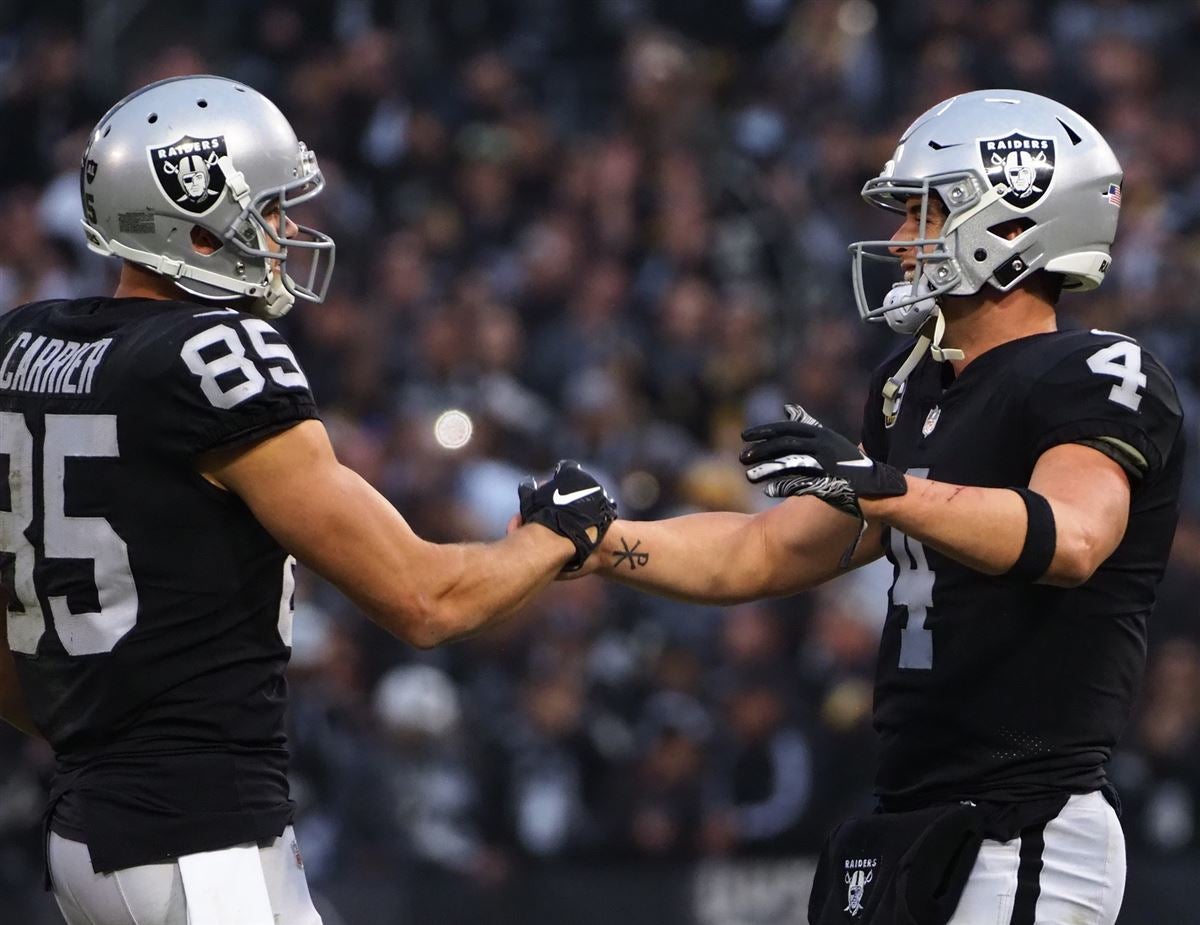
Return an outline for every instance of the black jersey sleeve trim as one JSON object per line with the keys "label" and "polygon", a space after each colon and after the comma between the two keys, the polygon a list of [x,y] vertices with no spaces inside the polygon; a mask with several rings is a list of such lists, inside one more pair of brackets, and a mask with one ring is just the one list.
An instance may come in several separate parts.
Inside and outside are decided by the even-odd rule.
{"label": "black jersey sleeve trim", "polygon": [[1146,473],[1148,464],[1144,456],[1137,450],[1124,441],[1111,437],[1101,437],[1097,438],[1084,438],[1074,441],[1082,445],[1094,449],[1116,462],[1131,480],[1140,480]]}
{"label": "black jersey sleeve trim", "polygon": [[[1126,444],[1142,456],[1145,463],[1143,470],[1138,474],[1140,479],[1160,469],[1163,461],[1157,448],[1149,437],[1139,429],[1114,420],[1094,419],[1070,422],[1043,434],[1035,445],[1033,462],[1045,452],[1055,446],[1068,443],[1081,443],[1091,446],[1090,441],[1104,442],[1116,453],[1111,441],[1118,441]],[[1121,459],[1114,457],[1115,461],[1125,466]],[[1107,456],[1112,453],[1102,450]]]}
{"label": "black jersey sleeve trim", "polygon": [[197,456],[220,449],[235,449],[284,431],[307,420],[319,419],[319,413],[314,402],[304,402],[265,418],[257,420],[249,426],[229,433],[224,433],[214,440],[206,441],[195,450]]}

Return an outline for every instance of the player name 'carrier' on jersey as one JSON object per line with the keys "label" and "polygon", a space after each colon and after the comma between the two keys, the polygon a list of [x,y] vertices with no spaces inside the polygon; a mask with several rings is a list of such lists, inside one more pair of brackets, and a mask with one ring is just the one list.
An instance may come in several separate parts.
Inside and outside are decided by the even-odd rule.
{"label": "player name 'carrier' on jersey", "polygon": [[284,715],[294,579],[292,561],[238,498],[202,478],[196,467],[202,453],[245,444],[317,416],[306,378],[285,341],[261,318],[191,303],[118,298],[34,303],[0,316],[0,581],[8,591],[7,636],[34,720],[55,749],[58,765],[52,793],[54,831],[87,843],[97,870],[111,870],[278,835],[290,819]]}
{"label": "player name 'carrier' on jersey", "polygon": [[95,373],[112,343],[111,337],[89,342],[70,341],[41,335],[35,336],[26,331],[19,334],[0,363],[0,388],[21,392],[71,394],[91,394]]}

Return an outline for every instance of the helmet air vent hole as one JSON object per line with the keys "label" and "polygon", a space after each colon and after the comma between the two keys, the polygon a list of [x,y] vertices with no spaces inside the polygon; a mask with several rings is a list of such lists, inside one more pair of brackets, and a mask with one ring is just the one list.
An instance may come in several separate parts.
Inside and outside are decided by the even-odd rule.
{"label": "helmet air vent hole", "polygon": [[972,255],[977,262],[984,262],[987,258],[988,254],[986,250],[982,248],[977,248]]}
{"label": "helmet air vent hole", "polygon": [[151,113],[147,118],[148,123],[153,124],[157,122],[158,118],[157,113]]}
{"label": "helmet air vent hole", "polygon": [[200,99],[196,101],[199,108],[207,108],[208,104],[205,99]]}
{"label": "helmet air vent hole", "polygon": [[1035,226],[1036,222],[1026,216],[999,223],[988,228],[989,233],[1002,240],[1013,240]]}
{"label": "helmet air vent hole", "polygon": [[201,255],[208,256],[220,250],[224,245],[221,239],[203,226],[193,225],[190,232],[190,238],[194,250]]}
{"label": "helmet air vent hole", "polygon": [[111,131],[111,125],[110,125],[108,126],[107,126],[102,134],[102,137],[107,137]]}
{"label": "helmet air vent hole", "polygon": [[1081,136],[1060,118],[1061,119],[1057,119],[1064,129],[1071,141],[1073,146],[1080,144],[1082,140]]}

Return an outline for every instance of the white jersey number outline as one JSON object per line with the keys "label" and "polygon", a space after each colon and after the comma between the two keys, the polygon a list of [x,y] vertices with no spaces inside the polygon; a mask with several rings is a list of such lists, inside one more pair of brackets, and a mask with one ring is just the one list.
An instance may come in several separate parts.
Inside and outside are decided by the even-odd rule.
{"label": "white jersey number outline", "polygon": [[1139,410],[1142,397],[1138,390],[1146,387],[1148,379],[1142,369],[1142,349],[1137,343],[1127,340],[1122,340],[1104,347],[1089,356],[1086,362],[1090,370],[1097,375],[1112,376],[1118,379],[1119,383],[1111,388],[1108,396],[1109,400],[1135,411]]}
{"label": "white jersey number outline", "polygon": [[[232,326],[222,323],[195,334],[183,344],[180,355],[191,372],[199,378],[202,392],[215,408],[229,409],[262,392],[266,381],[255,362],[249,357],[241,338]],[[266,368],[272,379],[282,387],[308,387],[308,381],[290,347],[284,341],[268,342],[266,335],[279,335],[268,323],[260,319],[245,319],[240,322],[255,353],[265,363],[272,361]],[[222,387],[219,378],[236,371],[240,374],[242,380]],[[223,343],[225,350],[205,359],[201,352]]]}
{"label": "white jersey number outline", "polygon": [[[66,514],[65,486],[66,460],[78,458],[118,458],[117,418],[110,414],[47,414],[45,420],[42,473],[44,558],[91,560],[99,605],[95,612],[72,613],[65,596],[47,597],[57,634],[67,654],[74,656],[108,652],[135,626],[139,598],[130,567],[127,545],[104,517],[74,517]],[[0,551],[14,555],[14,588],[17,599],[8,616],[8,642],[12,651],[34,656],[45,630],[45,620],[34,579],[35,552],[26,535],[34,520],[33,436],[22,413],[0,412],[0,453],[8,456],[9,511],[0,511]]]}

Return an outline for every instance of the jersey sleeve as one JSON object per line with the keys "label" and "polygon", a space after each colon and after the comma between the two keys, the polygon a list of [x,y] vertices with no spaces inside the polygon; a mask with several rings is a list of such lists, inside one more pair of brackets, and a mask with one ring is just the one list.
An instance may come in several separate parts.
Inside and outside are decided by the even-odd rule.
{"label": "jersey sleeve", "polygon": [[1114,459],[1134,478],[1151,478],[1162,468],[1181,432],[1182,412],[1174,383],[1164,368],[1134,340],[1113,334],[1095,332],[1081,336],[1068,352],[1053,361],[1035,381],[1027,398],[1034,460],[1047,450],[1063,443],[1080,443],[1097,449]]}
{"label": "jersey sleeve", "polygon": [[160,416],[153,429],[155,439],[169,453],[190,458],[214,449],[235,447],[286,429],[299,422],[317,417],[317,410],[305,374],[284,338],[266,321],[246,314],[201,312],[171,326],[156,348],[159,374],[150,387],[158,393],[151,402]]}

